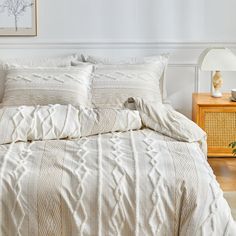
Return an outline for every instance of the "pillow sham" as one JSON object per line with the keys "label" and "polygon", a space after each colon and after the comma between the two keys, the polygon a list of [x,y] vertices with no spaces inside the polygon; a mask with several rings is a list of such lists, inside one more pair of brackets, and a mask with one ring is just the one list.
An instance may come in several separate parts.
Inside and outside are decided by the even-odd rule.
{"label": "pillow sham", "polygon": [[39,66],[46,67],[65,67],[70,66],[73,61],[82,61],[81,56],[74,54],[70,54],[72,55],[65,55],[48,57],[42,56],[23,57],[17,58],[9,58],[4,60],[0,60],[0,64],[2,68],[8,68],[12,66],[20,66],[39,67]]}
{"label": "pillow sham", "polygon": [[90,77],[94,66],[81,64],[79,67],[69,67],[61,68],[57,67],[25,68],[11,69],[7,71],[4,96],[2,102],[2,106],[38,105],[59,104],[66,105],[66,104],[90,106],[91,103],[90,92],[91,81]]}
{"label": "pillow sham", "polygon": [[159,81],[164,69],[164,65],[160,62],[154,63],[137,64],[105,65],[95,65],[95,71],[93,76],[92,91],[92,103],[95,107],[108,108],[122,108],[125,101],[131,96],[135,97],[139,96],[150,102],[162,102],[159,85]]}
{"label": "pillow sham", "polygon": [[[169,103],[168,99],[167,98],[166,79],[166,74],[169,56],[169,54],[162,54],[160,55],[144,57],[138,57],[120,58],[102,57],[92,56],[88,55],[88,56],[81,55],[82,61],[87,62],[95,64],[116,65],[117,64],[136,64],[153,63],[158,62],[162,63],[164,67],[163,72],[160,78],[159,83],[160,91],[162,98],[162,102],[165,103]],[[72,65],[74,64],[72,61]]]}
{"label": "pillow sham", "polygon": [[42,56],[44,57],[29,57],[21,58],[23,57],[17,58],[11,58],[4,60],[0,60],[0,102],[2,101],[4,90],[4,85],[5,81],[6,71],[11,68],[26,67],[64,67],[71,66],[71,63],[74,62],[82,61],[82,60],[81,56],[73,54],[74,55],[70,55],[49,57]]}

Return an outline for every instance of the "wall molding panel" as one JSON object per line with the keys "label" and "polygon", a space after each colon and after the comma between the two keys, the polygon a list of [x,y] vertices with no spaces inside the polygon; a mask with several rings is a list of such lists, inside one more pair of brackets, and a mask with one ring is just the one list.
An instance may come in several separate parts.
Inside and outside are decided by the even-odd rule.
{"label": "wall molding panel", "polygon": [[14,48],[23,49],[33,49],[37,48],[50,49],[95,49],[137,49],[148,49],[152,48],[159,49],[201,49],[209,47],[228,47],[232,49],[236,49],[236,42],[160,42],[151,41],[145,42],[132,41],[124,42],[117,42],[106,40],[108,41],[75,41],[65,40],[61,41],[53,40],[36,41],[32,40],[29,41],[25,40],[23,42],[17,43],[11,39],[7,40],[0,40],[0,49],[10,49]]}

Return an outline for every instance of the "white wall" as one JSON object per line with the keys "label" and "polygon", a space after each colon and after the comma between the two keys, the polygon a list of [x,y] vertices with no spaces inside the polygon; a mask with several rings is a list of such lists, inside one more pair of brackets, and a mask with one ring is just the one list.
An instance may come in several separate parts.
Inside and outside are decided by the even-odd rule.
{"label": "white wall", "polygon": [[[236,0],[230,0],[137,0],[38,0],[38,37],[0,37],[0,57],[11,56],[20,56],[30,54],[80,52],[101,55],[151,55],[162,52],[172,52],[167,81],[169,94],[174,106],[186,115],[191,116],[191,95],[194,90],[208,91],[209,85],[209,73],[198,72],[197,67],[198,56],[204,48],[213,45],[221,45],[226,46],[236,51]],[[235,73],[225,73],[224,91],[236,86]]]}

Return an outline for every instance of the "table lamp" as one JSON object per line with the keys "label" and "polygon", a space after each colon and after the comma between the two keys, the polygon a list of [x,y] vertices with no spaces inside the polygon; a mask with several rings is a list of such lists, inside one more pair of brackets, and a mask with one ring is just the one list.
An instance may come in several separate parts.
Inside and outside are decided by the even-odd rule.
{"label": "table lamp", "polygon": [[[211,71],[211,78],[212,76],[211,83],[211,95],[214,97],[222,97],[222,93],[221,93],[220,89],[223,83],[223,80],[221,75],[221,71],[236,71],[236,57],[228,48],[220,47],[218,48],[208,48],[204,50],[199,59],[199,66],[202,71]],[[213,72],[215,72],[214,76]]]}

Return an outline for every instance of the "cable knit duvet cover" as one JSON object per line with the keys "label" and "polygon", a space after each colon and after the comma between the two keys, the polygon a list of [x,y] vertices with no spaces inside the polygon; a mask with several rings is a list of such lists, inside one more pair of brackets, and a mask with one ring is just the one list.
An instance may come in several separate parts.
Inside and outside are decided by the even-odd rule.
{"label": "cable knit duvet cover", "polygon": [[165,235],[170,236],[179,235],[183,236],[196,235],[236,235],[236,227],[231,215],[229,207],[223,196],[220,188],[206,159],[205,133],[188,119],[171,109],[167,108],[161,104],[147,104],[139,98],[132,99],[135,110],[126,109],[122,110],[77,108],[59,105],[28,107],[3,107],[0,112],[0,236],[47,236],[110,235],[133,236]]}

